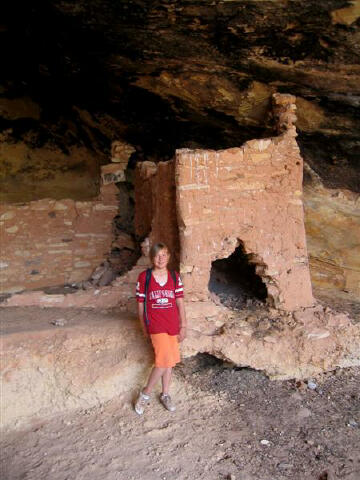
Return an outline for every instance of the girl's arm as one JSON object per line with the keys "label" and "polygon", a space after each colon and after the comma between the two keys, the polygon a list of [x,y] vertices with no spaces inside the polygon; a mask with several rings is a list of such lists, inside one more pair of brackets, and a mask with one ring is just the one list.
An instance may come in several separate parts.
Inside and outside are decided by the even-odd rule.
{"label": "girl's arm", "polygon": [[140,323],[141,327],[145,337],[148,337],[149,335],[146,326],[144,316],[144,304],[143,302],[139,302],[138,305],[138,316]]}
{"label": "girl's arm", "polygon": [[180,323],[180,330],[179,341],[182,342],[186,337],[186,333],[187,324],[185,312],[184,299],[183,297],[179,297],[181,298],[176,298],[176,302],[179,313]]}

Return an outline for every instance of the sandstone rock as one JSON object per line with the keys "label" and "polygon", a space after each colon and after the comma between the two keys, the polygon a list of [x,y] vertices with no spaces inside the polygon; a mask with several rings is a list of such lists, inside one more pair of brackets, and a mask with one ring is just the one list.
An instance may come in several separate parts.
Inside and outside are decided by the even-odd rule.
{"label": "sandstone rock", "polygon": [[95,283],[97,283],[109,267],[108,261],[107,263],[106,261],[104,265],[104,263],[100,266],[95,269],[91,276],[91,280]]}
{"label": "sandstone rock", "polygon": [[105,165],[101,167],[101,176],[103,184],[106,185],[114,183],[123,182],[126,180],[124,171],[126,168],[126,164],[121,164],[115,163],[117,164],[111,164]]}
{"label": "sandstone rock", "polygon": [[108,285],[116,278],[116,274],[114,271],[109,268],[110,269],[107,269],[101,277],[98,282],[99,287]]}
{"label": "sandstone rock", "polygon": [[137,323],[127,315],[122,315],[120,322],[118,313],[110,313],[102,317],[101,322],[96,312],[88,311],[84,317],[81,310],[64,310],[60,328],[56,328],[48,322],[47,313],[43,309],[31,308],[25,315],[25,322],[10,309],[2,312],[2,318],[7,320],[0,354],[2,367],[6,373],[2,380],[2,398],[1,407],[2,429],[22,429],[29,422],[71,409],[97,406],[121,394],[129,394],[129,377],[133,384],[141,385],[145,380],[151,360],[151,346],[143,339]]}
{"label": "sandstone rock", "polygon": [[332,22],[335,24],[339,24],[350,25],[354,23],[360,16],[360,7],[358,2],[351,2],[351,5],[344,8],[338,9],[331,12]]}
{"label": "sandstone rock", "polygon": [[117,163],[122,163],[127,165],[128,162],[131,154],[135,152],[135,148],[125,142],[119,141],[113,141],[111,147],[111,161]]}
{"label": "sandstone rock", "polygon": [[313,283],[318,286],[332,289],[347,290],[355,294],[360,295],[360,257],[358,253],[360,246],[360,219],[358,201],[358,196],[347,191],[347,195],[339,195],[342,191],[326,189],[320,184],[305,186],[304,195],[305,221],[310,259],[310,267]]}
{"label": "sandstone rock", "polygon": [[53,320],[51,323],[56,326],[65,326],[67,322],[66,319],[62,318],[58,318],[58,319]]}
{"label": "sandstone rock", "polygon": [[85,282],[80,282],[80,284],[79,284],[83,290],[88,290],[92,288],[93,288],[93,284],[89,281],[83,281]]}
{"label": "sandstone rock", "polygon": [[121,232],[117,234],[116,238],[117,239],[112,242],[112,248],[120,248],[118,249],[127,248],[133,251],[135,248],[135,244],[133,239],[130,235],[123,232]]}
{"label": "sandstone rock", "polygon": [[38,104],[34,102],[31,98],[27,97],[22,98],[8,99],[4,98],[2,99],[0,113],[4,118],[11,119],[27,119],[31,118],[35,120],[39,120],[41,108]]}

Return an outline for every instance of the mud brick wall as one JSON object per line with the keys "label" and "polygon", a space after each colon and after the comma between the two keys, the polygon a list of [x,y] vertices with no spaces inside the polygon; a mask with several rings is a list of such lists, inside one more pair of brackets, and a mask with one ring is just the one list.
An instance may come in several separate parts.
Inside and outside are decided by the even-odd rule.
{"label": "mud brick wall", "polygon": [[0,205],[0,234],[1,238],[0,289],[2,293],[11,293],[23,290],[80,281],[88,278],[92,272],[104,259],[105,255],[109,252],[113,236],[112,231],[112,221],[118,210],[117,187],[113,184],[102,186],[98,197],[92,201],[76,201],[69,199],[59,200],[45,199],[22,204]]}
{"label": "mud brick wall", "polygon": [[175,176],[175,161],[169,161],[156,164],[152,162],[143,162],[137,166],[135,178],[135,200],[136,204],[135,217],[135,231],[139,238],[143,238],[148,235],[151,245],[158,242],[163,242],[167,244],[172,255],[169,266],[172,269],[179,270],[179,255],[180,251],[179,238],[179,233],[177,221],[176,193]]}
{"label": "mud brick wall", "polygon": [[311,305],[313,301],[307,255],[302,197],[302,178],[303,164],[295,138],[295,96],[279,95],[274,98],[275,106],[274,111],[280,136],[272,138],[249,141],[241,147],[222,151],[192,150],[177,150],[176,164],[177,207],[181,249],[181,272],[186,291],[192,293],[192,300],[206,300],[208,296],[208,285],[212,261],[230,256],[238,245],[242,244],[251,261],[257,265],[257,272],[262,278],[267,287],[269,300],[278,308],[290,310]]}

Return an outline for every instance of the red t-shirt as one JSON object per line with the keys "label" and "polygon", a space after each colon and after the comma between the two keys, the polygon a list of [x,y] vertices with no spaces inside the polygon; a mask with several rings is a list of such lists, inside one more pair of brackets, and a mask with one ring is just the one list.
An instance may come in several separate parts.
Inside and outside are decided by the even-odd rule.
{"label": "red t-shirt", "polygon": [[[161,333],[167,333],[170,335],[178,335],[180,330],[178,309],[176,303],[176,298],[180,298],[184,296],[183,289],[183,285],[179,274],[175,271],[176,279],[176,288],[171,274],[168,270],[167,282],[162,286],[157,282],[152,273],[147,292],[147,316],[149,321],[148,332],[152,334]],[[136,297],[138,302],[143,303],[145,300],[145,292],[146,270],[139,274],[136,290]]]}

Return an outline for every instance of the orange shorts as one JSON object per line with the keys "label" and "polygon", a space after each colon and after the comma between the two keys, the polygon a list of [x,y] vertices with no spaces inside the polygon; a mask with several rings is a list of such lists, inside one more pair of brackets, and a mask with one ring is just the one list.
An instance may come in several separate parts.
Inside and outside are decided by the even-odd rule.
{"label": "orange shorts", "polygon": [[178,363],[180,362],[180,356],[178,340],[177,335],[170,335],[166,333],[161,333],[157,334],[150,334],[152,344],[154,349],[155,357],[155,367],[166,368],[174,367]]}

